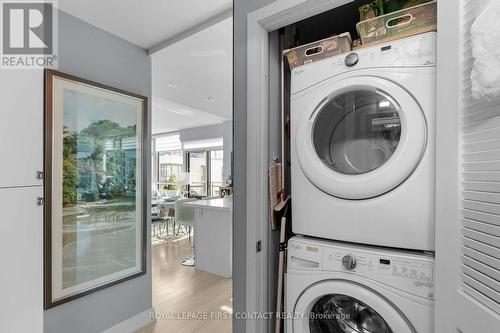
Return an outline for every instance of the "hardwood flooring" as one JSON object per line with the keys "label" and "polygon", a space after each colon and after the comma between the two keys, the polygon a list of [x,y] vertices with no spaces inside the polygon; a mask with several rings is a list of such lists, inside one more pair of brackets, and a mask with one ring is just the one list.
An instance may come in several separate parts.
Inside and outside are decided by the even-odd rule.
{"label": "hardwood flooring", "polygon": [[[153,305],[157,314],[163,316],[153,323],[138,331],[138,333],[169,333],[214,332],[231,333],[232,291],[232,283],[231,279],[224,278],[210,273],[181,265],[181,259],[193,254],[192,244],[186,239],[174,241],[170,240],[153,243],[152,256],[153,292]],[[196,319],[192,317],[197,316],[202,319]],[[217,317],[226,319],[212,319]]]}

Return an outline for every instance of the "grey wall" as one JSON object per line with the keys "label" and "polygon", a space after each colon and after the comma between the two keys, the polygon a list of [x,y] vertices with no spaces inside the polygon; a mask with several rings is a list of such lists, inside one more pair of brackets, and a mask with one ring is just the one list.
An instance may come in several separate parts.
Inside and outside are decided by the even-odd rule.
{"label": "grey wall", "polygon": [[223,128],[222,124],[213,125],[200,127],[198,127],[185,129],[178,131],[181,141],[203,140],[204,139],[219,137],[223,137]]}
{"label": "grey wall", "polygon": [[[233,312],[242,312],[246,310],[246,294],[245,290],[246,284],[246,190],[246,148],[247,142],[246,138],[247,112],[246,108],[247,96],[246,92],[247,50],[247,14],[258,8],[273,2],[274,0],[235,0],[233,5],[234,11],[233,20],[234,28],[233,37],[234,41],[233,46],[233,64],[234,68],[233,75],[233,121],[234,169],[233,173],[234,177],[233,218],[234,249],[233,258]],[[234,319],[233,326],[233,331],[238,333],[245,332],[245,322]]]}
{"label": "grey wall", "polygon": [[[119,38],[60,11],[59,20],[59,70],[74,75],[125,90],[151,97],[151,71],[150,60],[146,51]],[[152,306],[152,292],[150,250],[150,231],[148,229],[148,252],[147,275],[137,278],[89,295],[53,308],[44,312],[44,332],[49,333],[89,333],[100,332],[139,313],[146,311]],[[146,170],[150,170],[150,159],[146,159]],[[148,124],[148,133],[150,133],[150,124]],[[149,178],[145,184],[151,184]]]}

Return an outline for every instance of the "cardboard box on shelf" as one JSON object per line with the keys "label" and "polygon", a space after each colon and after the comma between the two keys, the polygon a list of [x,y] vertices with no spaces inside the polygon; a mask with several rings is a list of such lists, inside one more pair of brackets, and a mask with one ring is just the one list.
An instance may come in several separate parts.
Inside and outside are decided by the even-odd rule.
{"label": "cardboard box on shelf", "polygon": [[286,55],[291,69],[310,63],[347,52],[352,51],[352,40],[349,32],[334,36],[318,41],[283,51],[283,54]]}
{"label": "cardboard box on shelf", "polygon": [[404,9],[417,6],[430,1],[432,0],[384,0],[384,13],[387,14]]}
{"label": "cardboard box on shelf", "polygon": [[414,35],[430,31],[436,31],[437,27],[437,1],[426,2],[426,3],[381,16],[368,20],[357,23],[357,30],[361,39],[363,47],[369,46],[389,41]]}
{"label": "cardboard box on shelf", "polygon": [[385,13],[384,8],[384,0],[376,0],[368,4],[364,5],[360,7],[359,8],[360,21],[362,21],[374,18],[382,15]]}

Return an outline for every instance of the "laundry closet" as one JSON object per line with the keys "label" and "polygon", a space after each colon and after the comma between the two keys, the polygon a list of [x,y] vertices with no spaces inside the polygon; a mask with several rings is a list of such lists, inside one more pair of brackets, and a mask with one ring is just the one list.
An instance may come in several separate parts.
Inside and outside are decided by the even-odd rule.
{"label": "laundry closet", "polygon": [[[434,1],[408,1],[406,7],[389,7],[403,1],[371,1],[354,1],[270,32],[269,95],[269,149],[270,181],[282,181],[280,190],[270,187],[270,195],[290,196],[289,209],[278,209],[274,212],[286,226],[279,240],[280,221],[274,215],[271,235],[270,282],[284,270],[283,311],[292,317],[275,324],[290,333],[351,332],[443,332],[459,323],[464,330],[480,320],[487,332],[500,331],[500,267],[497,187],[496,144],[500,136],[497,123],[498,98],[473,98],[471,73],[475,67],[470,28],[487,4],[461,0],[459,5]],[[276,309],[280,311],[281,283],[278,287]],[[276,252],[287,252],[283,267]],[[471,321],[464,320],[468,310],[475,316]],[[441,222],[452,220],[461,225]]]}

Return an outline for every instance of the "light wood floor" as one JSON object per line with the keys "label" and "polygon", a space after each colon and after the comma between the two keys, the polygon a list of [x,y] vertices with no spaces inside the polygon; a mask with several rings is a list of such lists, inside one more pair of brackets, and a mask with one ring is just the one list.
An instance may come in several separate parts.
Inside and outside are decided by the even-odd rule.
{"label": "light wood floor", "polygon": [[[193,251],[192,245],[187,238],[182,240],[153,243],[152,256],[153,298],[153,305],[157,313],[161,313],[165,317],[159,319],[154,323],[142,329],[137,333],[171,333],[210,332],[231,333],[231,320],[229,314],[232,310],[232,283],[231,279],[224,278],[210,273],[181,265],[181,259],[191,255]],[[192,314],[212,316],[224,316],[229,319],[177,319],[181,317],[185,317]]]}

